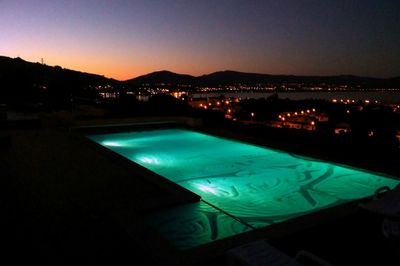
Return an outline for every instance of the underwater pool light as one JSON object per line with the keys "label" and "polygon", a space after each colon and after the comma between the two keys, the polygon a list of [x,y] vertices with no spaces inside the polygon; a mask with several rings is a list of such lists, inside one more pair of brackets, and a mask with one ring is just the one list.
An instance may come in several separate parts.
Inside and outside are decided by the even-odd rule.
{"label": "underwater pool light", "polygon": [[101,143],[103,144],[102,145],[106,146],[115,147],[122,147],[123,145],[121,143],[113,141],[105,141]]}
{"label": "underwater pool light", "polygon": [[157,158],[153,157],[142,157],[138,159],[140,160],[140,161],[144,163],[151,164],[159,164],[159,160]]}
{"label": "underwater pool light", "polygon": [[204,185],[198,185],[198,188],[203,191],[205,192],[209,192],[215,195],[217,194],[215,189],[211,187]]}

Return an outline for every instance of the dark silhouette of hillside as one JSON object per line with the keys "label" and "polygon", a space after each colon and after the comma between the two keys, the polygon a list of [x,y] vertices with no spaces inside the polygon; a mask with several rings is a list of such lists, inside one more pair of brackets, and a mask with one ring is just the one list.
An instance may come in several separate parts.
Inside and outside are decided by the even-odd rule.
{"label": "dark silhouette of hillside", "polygon": [[395,78],[387,79],[366,77],[362,77],[351,75],[325,76],[306,76],[284,75],[275,75],[251,73],[246,73],[234,71],[220,71],[201,76],[197,79],[204,84],[220,84],[225,85],[234,83],[238,83],[251,85],[258,84],[270,84],[293,83],[299,83],[309,85],[325,84],[338,85],[345,85],[369,87],[400,87],[400,78]]}
{"label": "dark silhouette of hillside", "polygon": [[262,83],[266,83],[274,78],[273,76],[268,74],[264,74],[246,73],[228,70],[226,71],[220,71],[205,75],[200,76],[198,79],[200,83],[211,84],[220,84],[241,83],[245,84]]}
{"label": "dark silhouette of hillside", "polygon": [[285,75],[272,75],[268,74],[248,73],[228,70],[226,71],[220,71],[197,77],[179,74],[167,71],[158,71],[141,76],[125,81],[128,84],[133,85],[150,84],[148,85],[165,84],[186,84],[196,86],[210,86],[244,84],[248,85],[269,84],[297,83],[307,85],[319,85],[323,84],[334,85],[340,85],[359,86],[365,88],[369,88],[378,87],[383,88],[396,87],[400,87],[400,77],[390,78],[389,79],[368,77],[362,77],[351,75],[325,76],[307,76]]}
{"label": "dark silhouette of hillside", "polygon": [[150,73],[145,75],[134,78],[126,81],[126,83],[134,85],[147,84],[162,84],[160,83],[169,84],[195,84],[196,82],[196,77],[190,75],[180,74],[174,73],[169,71],[163,70],[164,71],[159,71]]}
{"label": "dark silhouette of hillside", "polygon": [[71,100],[77,97],[84,97],[91,98],[96,97],[97,93],[95,87],[101,85],[108,85],[119,86],[120,82],[103,76],[65,69],[59,66],[48,66],[43,64],[28,62],[20,58],[12,58],[0,56],[0,73],[1,103],[5,103],[11,105],[25,105],[29,103],[40,103],[45,105],[50,108],[61,108],[70,104]]}

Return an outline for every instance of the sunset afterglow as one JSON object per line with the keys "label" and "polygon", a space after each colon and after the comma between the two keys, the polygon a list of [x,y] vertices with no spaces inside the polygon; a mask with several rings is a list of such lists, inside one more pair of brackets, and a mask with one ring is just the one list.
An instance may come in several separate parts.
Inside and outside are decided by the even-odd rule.
{"label": "sunset afterglow", "polygon": [[390,77],[398,75],[400,53],[398,48],[400,43],[399,1],[393,1],[224,1],[35,1],[17,1],[7,0],[0,2],[0,55],[22,58],[29,61],[40,62],[43,57],[44,64],[55,65],[123,80],[154,71],[166,69],[174,72],[198,75],[229,69],[240,71],[276,74],[325,75],[350,74],[381,77]]}

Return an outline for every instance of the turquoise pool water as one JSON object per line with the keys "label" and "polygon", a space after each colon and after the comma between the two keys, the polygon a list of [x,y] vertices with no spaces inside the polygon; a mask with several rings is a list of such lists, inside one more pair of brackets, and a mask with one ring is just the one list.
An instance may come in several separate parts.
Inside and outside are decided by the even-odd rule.
{"label": "turquoise pool water", "polygon": [[377,188],[384,186],[394,187],[400,182],[394,179],[362,171],[262,147],[182,129],[165,129],[111,134],[101,134],[87,136],[92,140],[201,196],[203,201],[167,209],[150,215],[147,220],[178,247],[183,249],[192,247],[257,228],[284,221],[299,216],[372,195]]}

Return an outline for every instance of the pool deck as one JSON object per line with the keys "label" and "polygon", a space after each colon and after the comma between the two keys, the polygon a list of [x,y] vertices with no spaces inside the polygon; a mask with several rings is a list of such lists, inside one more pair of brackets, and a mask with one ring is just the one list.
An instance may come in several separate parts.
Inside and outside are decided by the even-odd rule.
{"label": "pool deck", "polygon": [[[335,210],[327,215],[318,214],[312,217],[300,218],[284,225],[279,225],[274,228],[256,231],[243,236],[236,236],[228,241],[218,241],[210,245],[183,253],[176,250],[144,222],[144,213],[152,209],[189,200],[165,186],[159,186],[143,177],[143,173],[131,169],[118,160],[114,160],[77,138],[65,127],[52,127],[20,130],[3,130],[2,132],[10,137],[10,144],[0,146],[1,193],[4,199],[2,235],[8,247],[5,254],[17,264],[26,263],[69,265],[115,265],[136,264],[140,261],[140,265],[224,265],[226,261],[222,251],[245,242],[268,236],[271,244],[290,256],[295,256],[298,251],[307,250],[336,265],[349,264],[361,264],[398,265],[400,253],[397,246],[387,241],[381,233],[381,223],[383,218],[360,210],[354,205]],[[295,227],[302,227],[301,231],[289,230]]]}

